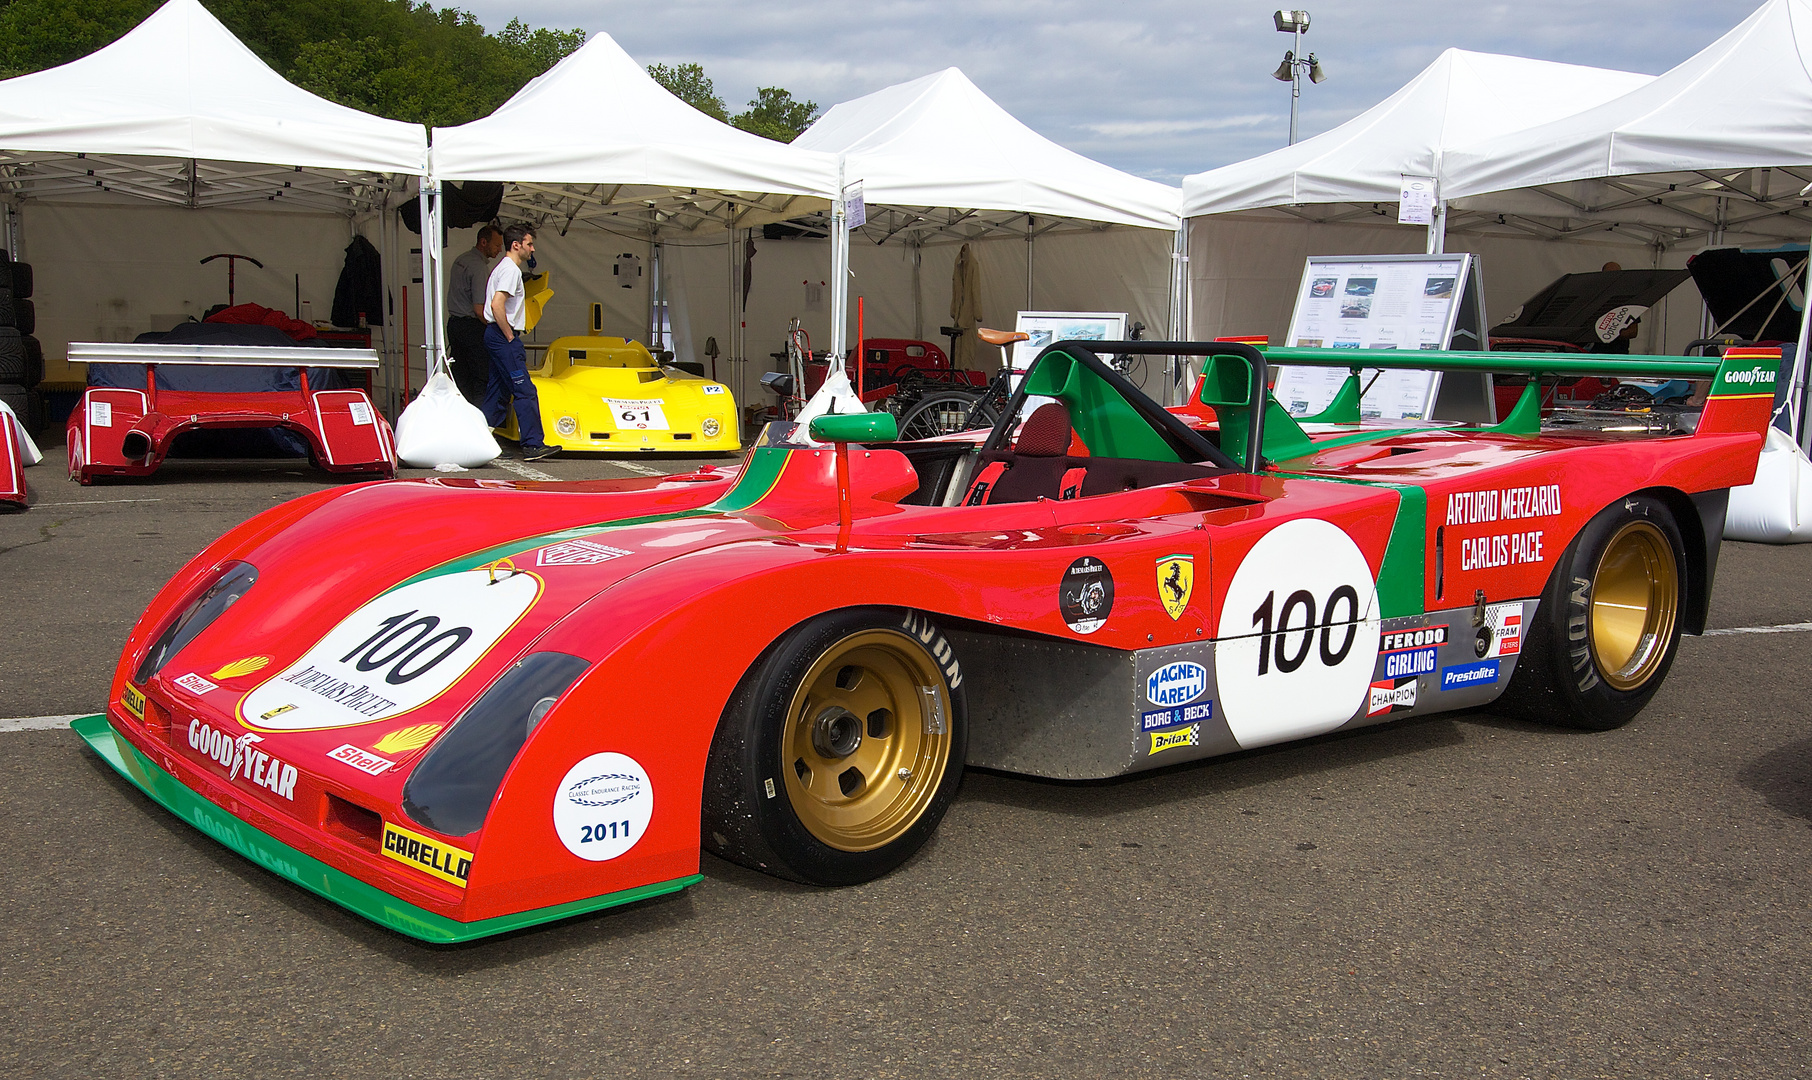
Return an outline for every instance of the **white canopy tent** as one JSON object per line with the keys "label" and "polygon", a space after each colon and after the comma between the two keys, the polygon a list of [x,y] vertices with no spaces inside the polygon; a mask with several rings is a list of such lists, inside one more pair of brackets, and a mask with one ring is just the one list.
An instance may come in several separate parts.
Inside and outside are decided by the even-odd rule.
{"label": "white canopy tent", "polygon": [[[826,206],[836,193],[836,159],[752,135],[704,115],[663,88],[608,35],[600,32],[489,115],[461,126],[435,129],[423,235],[433,235],[426,219],[438,213],[438,185],[445,181],[503,181],[505,212],[566,233],[576,225],[653,243],[681,242],[711,232],[744,228],[811,212]],[[438,305],[444,293],[437,261],[429,280]],[[429,325],[438,340],[439,312]]]}
{"label": "white canopy tent", "polygon": [[1396,225],[1397,204],[1404,176],[1433,176],[1444,193],[1455,148],[1468,143],[1488,145],[1521,131],[1620,97],[1653,81],[1652,76],[1463,50],[1448,50],[1390,97],[1337,128],[1262,156],[1185,178],[1183,208],[1191,229],[1192,298],[1209,333],[1282,333],[1306,255],[1435,252],[1446,250],[1448,235],[1464,235],[1467,249],[1485,255],[1488,307],[1504,312],[1561,273],[1598,268],[1607,258],[1646,266],[1657,257],[1646,239],[1609,234],[1579,237],[1576,245],[1555,245],[1484,214],[1441,208],[1429,227]]}
{"label": "white canopy tent", "polygon": [[[1659,252],[1711,245],[1805,243],[1812,228],[1812,126],[1812,0],[1768,0],[1739,25],[1706,48],[1645,86],[1589,110],[1497,140],[1458,147],[1449,156],[1444,196],[1458,206],[1495,215],[1500,225],[1555,238],[1613,231],[1645,238]],[[1785,396],[1784,437],[1772,436],[1756,484],[1733,493],[1728,534],[1741,539],[1812,541],[1812,498],[1812,465],[1803,453],[1812,432],[1802,411],[1806,395],[1808,343],[1812,343],[1812,305],[1804,304],[1804,282],[1797,265],[1783,275],[1781,298],[1802,310],[1801,332]]]}
{"label": "white canopy tent", "polygon": [[[8,249],[21,249],[21,210],[30,203],[47,203],[48,221],[72,217],[70,206],[105,212],[137,204],[193,210],[235,208],[346,216],[382,211],[426,169],[427,136],[423,126],[380,118],[327,101],[290,84],[260,60],[195,0],[169,0],[138,27],[93,54],[52,69],[0,81],[0,198],[7,205]],[[40,315],[52,325],[44,337],[58,342],[58,290],[46,288]],[[89,289],[107,287],[93,265],[72,271]],[[136,273],[144,274],[146,259],[140,255]],[[117,234],[104,242],[118,248]]]}
{"label": "white canopy tent", "polygon": [[[795,146],[839,156],[846,184],[860,184],[868,218],[859,233],[877,244],[896,238],[916,248],[937,239],[953,243],[990,237],[1018,237],[1027,241],[1027,307],[1033,306],[1031,262],[1036,237],[1058,231],[1086,231],[1118,226],[1177,232],[1177,189],[1113,169],[1048,140],[1008,113],[953,67],[833,106],[794,142]],[[832,352],[841,355],[846,309],[848,236],[838,209],[830,223],[833,246]]]}

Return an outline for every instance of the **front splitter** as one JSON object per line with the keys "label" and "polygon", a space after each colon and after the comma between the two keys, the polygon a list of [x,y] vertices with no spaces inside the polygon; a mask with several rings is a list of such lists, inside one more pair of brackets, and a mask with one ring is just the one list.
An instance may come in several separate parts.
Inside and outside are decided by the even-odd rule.
{"label": "front splitter", "polygon": [[116,732],[103,714],[73,720],[70,726],[108,764],[156,802],[218,842],[264,868],[368,920],[415,939],[436,944],[450,944],[482,938],[679,891],[703,879],[701,873],[590,898],[465,923],[407,903],[362,880],[318,860],[225,813],[157,765]]}

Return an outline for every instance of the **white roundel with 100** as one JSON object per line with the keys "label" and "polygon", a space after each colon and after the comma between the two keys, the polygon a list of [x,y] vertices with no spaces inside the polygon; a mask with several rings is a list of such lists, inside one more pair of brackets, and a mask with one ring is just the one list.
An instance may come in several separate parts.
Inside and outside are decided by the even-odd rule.
{"label": "white roundel with 100", "polygon": [[568,771],[555,792],[552,816],[556,833],[569,852],[589,861],[603,861],[616,858],[631,849],[643,836],[651,819],[653,807],[652,784],[645,770],[634,758],[620,753],[604,752],[586,757]]}
{"label": "white roundel with 100", "polygon": [[1342,529],[1322,519],[1298,519],[1282,523],[1257,541],[1235,572],[1222,607],[1215,656],[1217,684],[1227,724],[1240,746],[1249,748],[1321,734],[1339,727],[1364,705],[1377,654],[1380,630],[1375,582],[1363,553]]}
{"label": "white roundel with 100", "polygon": [[387,719],[420,707],[450,687],[511,628],[539,596],[540,582],[533,574],[481,568],[420,580],[384,594],[348,616],[296,662],[246,696],[240,714],[246,725],[266,731],[300,731],[352,726]]}

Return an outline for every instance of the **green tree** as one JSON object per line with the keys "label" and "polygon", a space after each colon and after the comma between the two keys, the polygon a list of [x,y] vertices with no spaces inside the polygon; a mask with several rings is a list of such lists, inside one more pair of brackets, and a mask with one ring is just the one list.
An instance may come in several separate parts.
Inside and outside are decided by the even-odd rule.
{"label": "green tree", "polygon": [[749,110],[731,118],[730,123],[743,130],[780,142],[791,142],[817,118],[819,107],[812,101],[795,101],[789,91],[775,87],[758,88],[758,97],[749,102]]}
{"label": "green tree", "polygon": [[656,63],[648,66],[649,75],[667,90],[696,109],[721,122],[729,122],[726,103],[716,94],[712,80],[705,74],[701,65],[696,63],[678,64],[672,66]]}

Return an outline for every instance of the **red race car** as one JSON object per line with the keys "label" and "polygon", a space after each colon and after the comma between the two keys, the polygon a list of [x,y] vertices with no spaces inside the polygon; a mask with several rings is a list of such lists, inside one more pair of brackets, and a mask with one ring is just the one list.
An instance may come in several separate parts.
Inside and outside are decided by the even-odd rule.
{"label": "red race car", "polygon": [[[1105,778],[1372,723],[1494,702],[1558,723],[1609,729],[1637,714],[1664,680],[1681,634],[1703,630],[1728,489],[1753,477],[1779,360],[1749,353],[1720,360],[1255,349],[1243,343],[1064,343],[1043,352],[994,430],[901,444],[890,415],[857,413],[770,426],[739,468],[633,481],[545,483],[434,479],[329,489],[280,505],[225,534],[161,590],[125,644],[107,712],[74,726],[122,774],[184,819],[275,873],[396,930],[431,942],[471,939],[680,889],[698,880],[701,848],[781,876],[829,886],[875,879],[906,860],[938,826],[967,764],[1054,778]],[[1356,381],[1311,438],[1262,389],[1275,362],[1716,378],[1693,434],[1543,429],[1534,396],[1494,427],[1358,425]],[[1091,350],[1207,355],[1196,402],[1216,424],[1164,410],[1129,384]]]}
{"label": "red race car", "polygon": [[330,472],[396,475],[395,441],[391,427],[363,389],[311,387],[310,369],[376,369],[379,360],[370,349],[146,343],[71,343],[69,360],[129,370],[138,377],[127,385],[90,385],[71,413],[67,430],[69,475],[86,485],[104,476],[146,476],[156,471],[179,437],[189,432],[269,428],[299,436],[298,453],[305,451],[318,467]]}

